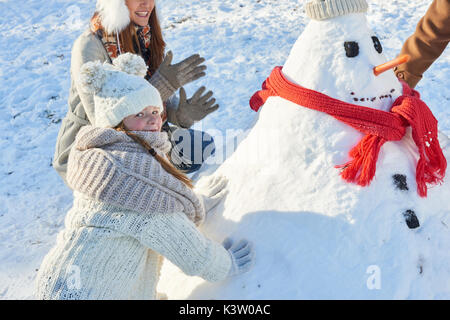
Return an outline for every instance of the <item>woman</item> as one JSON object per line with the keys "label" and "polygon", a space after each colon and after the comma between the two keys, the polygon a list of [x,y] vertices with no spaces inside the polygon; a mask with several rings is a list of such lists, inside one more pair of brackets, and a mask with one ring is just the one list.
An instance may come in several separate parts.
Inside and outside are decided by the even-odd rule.
{"label": "woman", "polygon": [[[110,62],[121,54],[128,52],[137,54],[144,58],[148,67],[148,73],[146,78],[160,93],[165,105],[164,121],[169,121],[175,126],[188,129],[195,123],[217,109],[211,91],[203,95],[205,88],[200,88],[191,99],[185,99],[185,92],[182,86],[204,76],[206,67],[202,64],[205,60],[198,55],[193,55],[177,64],[171,64],[172,56],[171,51],[164,57],[165,44],[162,35],[155,6],[154,0],[97,0],[97,9],[91,20],[90,27],[76,40],[72,49],[71,72],[71,87],[69,95],[69,108],[58,135],[53,163],[53,166],[66,182],[67,160],[76,135],[81,127],[95,122],[96,112],[92,95],[84,93],[80,90],[79,71],[83,64],[91,61]],[[196,149],[191,152],[190,148],[194,134],[193,130],[178,130],[184,134],[176,134],[182,137],[184,141],[171,141],[173,148],[171,153],[174,164],[186,173],[192,172],[199,169],[206,156],[202,152],[214,141],[206,134],[196,135],[202,137],[201,141],[194,141]],[[163,128],[170,134],[175,129],[164,122]],[[181,88],[179,101],[172,95]],[[214,149],[210,145],[208,149],[213,155]],[[203,155],[193,160],[196,153]],[[189,160],[185,155],[191,155]]]}

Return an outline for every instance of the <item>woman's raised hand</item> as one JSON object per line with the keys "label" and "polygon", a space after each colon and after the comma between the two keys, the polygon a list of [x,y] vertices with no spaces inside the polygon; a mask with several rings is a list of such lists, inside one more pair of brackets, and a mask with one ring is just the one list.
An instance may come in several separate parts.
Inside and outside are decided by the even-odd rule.
{"label": "woman's raised hand", "polygon": [[165,101],[177,91],[181,87],[206,75],[205,71],[207,66],[201,64],[206,60],[197,54],[191,56],[176,64],[172,64],[173,55],[170,50],[166,55],[162,63],[152,76],[149,81],[154,86],[159,90],[162,100]]}
{"label": "woman's raised hand", "polygon": [[200,65],[206,60],[197,54],[195,54],[176,64],[171,64],[173,58],[173,54],[170,50],[165,57],[163,61],[158,70],[169,82],[177,90],[181,87],[206,75],[205,71],[207,67],[204,65]]}

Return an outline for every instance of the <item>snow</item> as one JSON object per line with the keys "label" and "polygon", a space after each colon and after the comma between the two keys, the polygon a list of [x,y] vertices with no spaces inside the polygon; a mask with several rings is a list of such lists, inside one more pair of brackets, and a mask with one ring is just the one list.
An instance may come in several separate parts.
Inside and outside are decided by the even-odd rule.
{"label": "snow", "polygon": [[[237,238],[246,237],[254,242],[257,255],[254,270],[223,283],[209,284],[198,278],[182,275],[171,263],[165,263],[159,288],[171,298],[304,299],[326,298],[401,299],[450,299],[450,217],[445,195],[437,187],[430,190],[429,199],[422,201],[412,195],[390,190],[385,184],[391,172],[381,173],[369,190],[342,183],[331,164],[342,163],[348,149],[359,137],[351,141],[349,129],[325,116],[287,104],[279,98],[271,98],[258,115],[249,108],[248,101],[274,67],[285,63],[296,41],[309,21],[303,13],[303,2],[295,0],[265,0],[255,1],[207,0],[177,1],[157,1],[166,42],[176,61],[198,51],[207,59],[207,77],[186,87],[189,95],[201,84],[212,90],[222,108],[194,127],[213,133],[222,159],[203,168],[200,176],[219,172],[228,176],[230,193],[202,230],[215,240],[220,241],[230,233]],[[69,87],[70,50],[74,41],[85,28],[95,6],[95,1],[34,0],[26,2],[1,1],[0,74],[0,125],[1,175],[0,198],[0,299],[32,299],[34,280],[42,259],[55,243],[57,233],[62,230],[66,213],[71,206],[72,195],[51,166],[57,133],[66,112]],[[369,1],[368,23],[382,43],[387,59],[394,58],[427,9],[428,1]],[[447,83],[450,70],[448,48],[427,72],[417,88],[439,122],[439,130],[450,136],[450,91]],[[403,170],[408,182],[413,181],[413,166],[408,157],[401,157],[394,143],[385,145],[378,166]],[[401,213],[411,207],[417,214],[422,227],[412,230],[407,228]],[[331,139],[320,139],[304,133],[319,132]],[[332,124],[342,129],[341,135],[328,132]],[[450,143],[442,138],[448,160]],[[231,153],[238,141],[240,152]],[[263,159],[251,150],[268,156]],[[267,130],[247,130],[253,127]]]}
{"label": "snow", "polygon": [[[372,37],[377,35],[367,25],[366,13],[355,13],[322,21],[313,20],[307,26],[296,42],[283,68],[283,72],[288,79],[304,87],[323,93],[336,99],[350,103],[355,103],[354,98],[358,99],[358,105],[384,110],[389,110],[396,98],[401,94],[402,88],[393,71],[385,72],[378,76],[373,74],[373,67],[388,61],[383,53],[378,53],[375,49]],[[344,42],[355,42],[358,46],[358,55],[348,58],[344,49]],[[391,90],[395,90],[392,98],[384,98],[384,96],[389,95]]]}

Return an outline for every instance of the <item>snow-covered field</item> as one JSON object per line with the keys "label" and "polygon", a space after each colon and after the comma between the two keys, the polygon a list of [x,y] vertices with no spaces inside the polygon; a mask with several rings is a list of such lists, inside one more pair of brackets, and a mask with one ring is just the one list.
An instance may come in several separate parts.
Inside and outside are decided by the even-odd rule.
{"label": "snow-covered field", "polygon": [[[0,299],[31,299],[35,276],[43,258],[55,242],[57,233],[63,228],[65,214],[71,205],[72,195],[51,166],[55,142],[61,120],[66,113],[69,88],[70,51],[73,42],[85,28],[95,6],[95,1],[32,0],[24,2],[1,0],[0,5],[1,16],[0,43],[0,125],[1,175],[0,197]],[[183,1],[157,1],[166,42],[176,61],[197,51],[207,59],[208,76],[186,87],[189,94],[202,84],[214,91],[221,108],[195,127],[222,135],[224,143],[231,143],[227,130],[246,130],[252,127],[256,114],[248,107],[248,100],[275,66],[285,62],[292,46],[306,25],[307,19],[303,12],[303,0],[199,0]],[[394,1],[368,1],[370,6],[368,17],[371,26],[382,42],[386,57],[393,58],[400,50],[403,42],[414,30],[416,23],[425,12],[430,1]],[[450,136],[450,90],[448,84],[450,69],[450,55],[448,50],[427,72],[417,88],[439,121],[440,130]],[[450,298],[449,278],[429,287],[437,288],[438,292],[427,292],[422,295],[408,295],[417,285],[413,283],[402,284],[403,292],[391,298]],[[449,275],[450,255],[440,251],[443,263],[438,269]],[[443,217],[442,221],[431,223],[442,225],[442,232],[450,232],[450,217]],[[283,283],[271,282],[264,289],[274,293]],[[209,165],[200,174],[212,173],[218,165]],[[339,259],[353,259],[349,253],[343,253]],[[300,297],[309,298],[307,286]],[[389,279],[383,278],[383,285],[390,286]],[[432,246],[418,246],[422,249],[433,250]],[[436,243],[437,250],[448,245]],[[253,297],[247,288],[245,298]],[[312,224],[307,228],[323,227]],[[222,139],[215,139],[220,146]]]}

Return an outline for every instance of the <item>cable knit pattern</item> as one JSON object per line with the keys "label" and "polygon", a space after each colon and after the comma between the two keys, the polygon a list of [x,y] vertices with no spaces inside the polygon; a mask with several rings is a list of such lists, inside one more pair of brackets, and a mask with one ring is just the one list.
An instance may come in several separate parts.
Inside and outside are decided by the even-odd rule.
{"label": "cable knit pattern", "polygon": [[47,254],[42,263],[37,277],[35,298],[40,299],[156,299],[156,289],[162,263],[162,256],[166,257],[188,275],[201,277],[208,281],[220,281],[226,277],[231,266],[231,260],[227,251],[219,244],[204,237],[183,212],[143,214],[135,211],[126,210],[87,197],[75,191],[74,203],[65,220],[65,229],[58,234],[56,246]]}
{"label": "cable knit pattern", "polygon": [[[162,213],[179,211],[185,213],[192,221],[198,225],[203,222],[205,214],[202,202],[193,191],[173,176],[165,171],[153,156],[147,153],[142,147],[124,133],[108,128],[97,128],[90,126],[86,126],[81,129],[76,138],[74,147],[69,156],[67,177],[67,182],[72,189],[96,199],[117,205],[126,209],[147,213],[158,212]],[[163,156],[170,151],[171,145],[165,132],[137,132],[133,132],[145,139],[159,154]]]}
{"label": "cable knit pattern", "polygon": [[[67,176],[70,183],[74,188],[74,202],[65,219],[65,228],[58,234],[56,244],[45,257],[37,274],[35,297],[39,299],[154,299],[164,256],[188,275],[201,277],[208,281],[219,281],[226,278],[231,267],[231,257],[223,246],[207,238],[200,233],[193,222],[200,223],[204,215],[203,205],[192,190],[164,171],[157,161],[139,145],[123,133],[110,129],[104,129],[88,126],[81,128],[69,158]],[[135,132],[151,144],[158,153],[163,154],[171,148],[165,133]]]}

